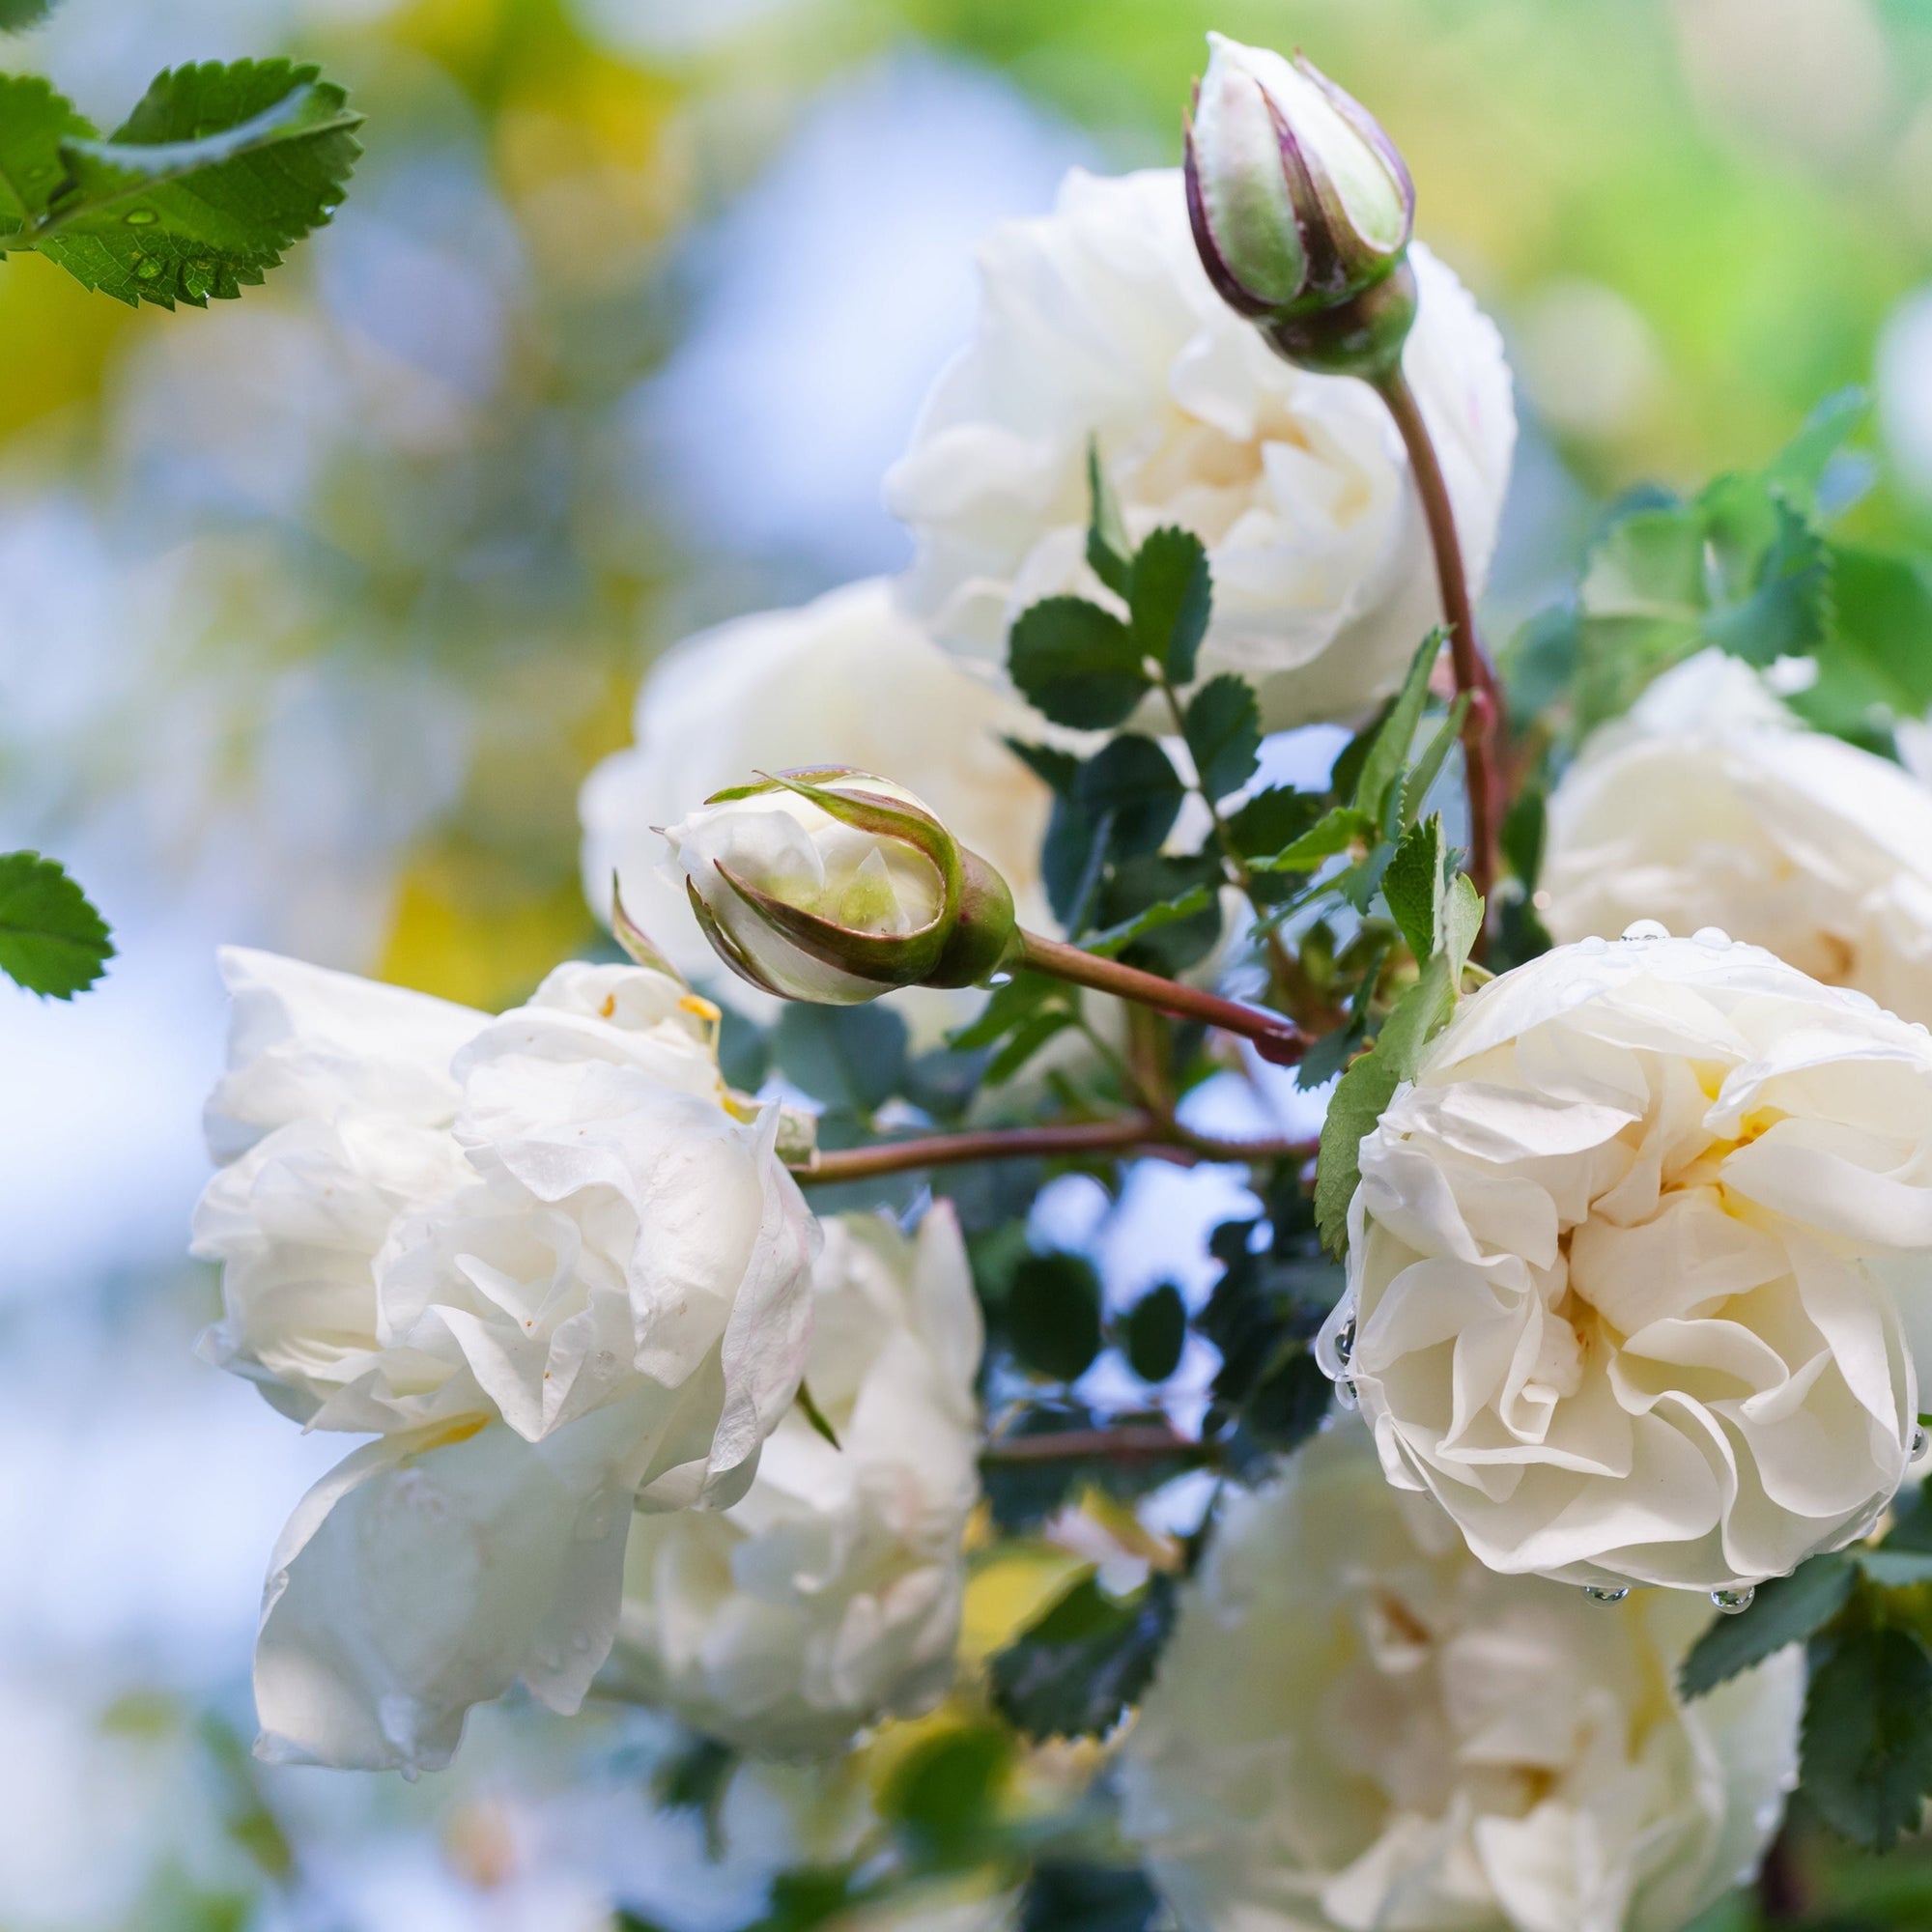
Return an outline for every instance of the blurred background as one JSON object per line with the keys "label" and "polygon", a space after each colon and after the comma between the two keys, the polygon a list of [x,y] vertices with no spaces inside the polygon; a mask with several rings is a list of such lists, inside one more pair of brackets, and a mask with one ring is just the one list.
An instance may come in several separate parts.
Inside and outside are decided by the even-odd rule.
{"label": "blurred background", "polygon": [[701,1932],[756,1918],[771,1874],[838,1825],[848,1794],[781,1772],[735,1779],[712,1820],[653,1800],[677,1743],[637,1713],[561,1724],[526,1708],[480,1712],[456,1770],[421,1783],[251,1765],[247,1666],[262,1573],[280,1521],[338,1446],[303,1438],[189,1352],[215,1286],[183,1252],[205,1169],[197,1115],[223,1050],[213,945],[244,940],[497,1008],[596,936],[578,886],[575,791],[588,767],[628,738],[631,696],[656,652],[701,624],[900,564],[909,548],[877,500],[928,381],[970,326],[974,240],[997,218],[1044,210],[1065,167],[1171,163],[1205,28],[1305,51],[1381,116],[1419,182],[1419,228],[1505,327],[1525,429],[1489,617],[1497,638],[1561,582],[1605,497],[1645,476],[1684,485],[1764,458],[1830,389],[1872,384],[1885,481],[1856,513],[1868,535],[1932,536],[1932,11],[1889,0],[69,0],[0,61],[47,72],[99,123],[114,125],[163,65],[282,51],[321,60],[370,118],[346,210],[265,288],[209,313],[126,312],[32,256],[0,267],[0,840],[61,853],[113,921],[121,953],[103,986],[64,1009],[0,993],[0,1928],[606,1928],[639,1918]]}

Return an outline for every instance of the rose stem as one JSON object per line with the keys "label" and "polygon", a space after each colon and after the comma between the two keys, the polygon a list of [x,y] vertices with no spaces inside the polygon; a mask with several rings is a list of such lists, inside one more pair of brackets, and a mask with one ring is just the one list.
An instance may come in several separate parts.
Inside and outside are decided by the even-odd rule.
{"label": "rose stem", "polygon": [[1141,1425],[993,1437],[981,1447],[981,1461],[1014,1463],[1103,1457],[1117,1461],[1157,1459],[1171,1455],[1206,1456],[1213,1453],[1207,1444],[1175,1432],[1169,1425]]}
{"label": "rose stem", "polygon": [[1457,689],[1469,697],[1462,730],[1470,815],[1471,846],[1469,872],[1476,890],[1488,900],[1494,878],[1500,800],[1493,744],[1501,717],[1501,695],[1483,652],[1475,627],[1463,559],[1444,475],[1414,393],[1399,364],[1373,383],[1387,406],[1406,446],[1425,512],[1436,564],[1441,602],[1448,626]]}
{"label": "rose stem", "polygon": [[1021,929],[1019,966],[1148,1006],[1175,1017],[1196,1020],[1255,1041],[1264,1058],[1276,1065],[1293,1065],[1304,1055],[1310,1042],[1293,1025],[1278,1016]]}

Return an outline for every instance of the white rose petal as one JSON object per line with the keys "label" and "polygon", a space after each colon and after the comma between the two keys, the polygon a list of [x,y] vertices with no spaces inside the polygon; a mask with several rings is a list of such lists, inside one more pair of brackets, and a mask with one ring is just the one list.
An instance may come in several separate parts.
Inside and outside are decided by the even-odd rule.
{"label": "white rose petal", "polygon": [[[871,579],[833,592],[800,609],[751,615],[684,640],[657,663],[638,696],[635,746],[607,759],[586,779],[581,801],[584,890],[593,906],[608,920],[613,876],[619,877],[626,909],[680,970],[697,980],[720,971],[678,882],[661,876],[662,840],[653,828],[675,824],[712,793],[758,772],[836,763],[907,779],[963,845],[980,854],[1009,881],[1025,925],[1051,927],[1037,867],[1051,799],[1047,789],[1000,742],[1005,734],[1028,735],[1037,721],[1011,696],[971,676],[895,608],[889,583]],[[978,995],[915,987],[890,995],[925,1037],[960,1021]],[[755,1017],[768,1018],[777,1007],[770,997],[733,980],[728,997]]]}
{"label": "white rose petal", "polygon": [[963,1243],[950,1206],[929,1210],[913,1240],[877,1216],[849,1214],[826,1224],[826,1245],[814,1274],[814,1334],[806,1381],[839,1440],[835,1450],[796,1409],[771,1435],[750,1492],[724,1515],[639,1518],[631,1534],[620,1629],[608,1678],[613,1689],[670,1709],[701,1730],[760,1751],[829,1752],[878,1718],[928,1708],[952,1683],[964,1580],[961,1538],[977,1494],[978,1414],[974,1387],[983,1337]]}
{"label": "white rose petal", "polygon": [[195,1252],[223,1264],[224,1311],[202,1347],[307,1426],[379,1435],[313,1491],[283,1536],[267,1595],[256,1670],[264,1751],[281,1758],[412,1769],[446,1763],[469,1707],[522,1680],[554,1709],[574,1710],[614,1633],[626,1529],[633,1511],[728,1507],[751,1484],[761,1444],[791,1404],[809,1342],[815,1224],[775,1154],[776,1111],[745,1123],[729,1110],[714,1056],[715,1009],[662,974],[628,966],[561,966],[525,1007],[497,1018],[265,954],[228,953],[222,963],[239,1001],[231,1067],[216,1097],[217,1144],[253,1141],[212,1179],[196,1216]]}
{"label": "white rose petal", "polygon": [[1541,881],[1544,922],[1558,940],[1615,935],[1640,917],[1682,930],[1709,924],[1769,950],[1817,979],[1860,989],[1907,1019],[1932,1021],[1932,790],[1893,763],[1828,735],[1804,729],[1748,666],[1711,650],[1669,671],[1650,687],[1627,718],[1597,731],[1550,795]]}
{"label": "white rose petal", "polygon": [[1682,1655],[1711,1612],[1684,1596],[1650,1591],[1608,1605],[1542,1579],[1501,1577],[1472,1562],[1452,1525],[1428,1499],[1388,1489],[1364,1428],[1347,1421],[1303,1449],[1272,1487],[1232,1502],[1194,1582],[1123,1755],[1124,1821],[1185,1932],[1363,1932],[1399,1925],[1410,1932],[1675,1932],[1755,1864],[1794,1781],[1804,1672],[1795,1647],[1687,1705],[1670,1690]]}
{"label": "white rose petal", "polygon": [[[1270,729],[1358,713],[1393,689],[1440,608],[1429,545],[1401,444],[1383,405],[1361,382],[1293,369],[1214,293],[1197,256],[1178,169],[1103,179],[1073,171],[1051,216],[1004,224],[981,245],[981,309],[974,340],[938,380],[905,457],[887,475],[888,505],[911,526],[919,549],[901,590],[906,607],[968,660],[998,666],[1011,621],[1035,600],[1068,591],[1106,596],[1085,564],[1088,448],[1094,440],[1133,539],[1170,523],[1195,530],[1209,547],[1215,612],[1199,663],[1202,675],[1239,670],[1256,681]],[[1439,449],[1474,586],[1479,589],[1494,547],[1516,434],[1511,385],[1498,333],[1447,268],[1418,244],[1411,249],[1422,302],[1403,364]]]}
{"label": "white rose petal", "polygon": [[1331,1363],[1349,1337],[1348,1369],[1392,1481],[1432,1491],[1489,1566],[1611,1587],[1634,1581],[1711,1590],[1749,1585],[1863,1534],[1902,1478],[1917,1420],[1917,1381],[1893,1293],[1919,1301],[1932,1287],[1932,1040],[1856,994],[1825,987],[1759,949],[1710,938],[1580,942],[1517,968],[1467,999],[1361,1146],[1361,1182],[1350,1209],[1349,1287],[1321,1340]]}

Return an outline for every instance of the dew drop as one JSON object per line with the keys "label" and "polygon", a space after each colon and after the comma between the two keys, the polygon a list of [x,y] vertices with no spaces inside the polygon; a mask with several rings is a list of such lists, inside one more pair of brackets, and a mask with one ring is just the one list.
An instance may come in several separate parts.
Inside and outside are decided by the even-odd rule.
{"label": "dew drop", "polygon": [[1622,1603],[1630,1594],[1630,1586],[1615,1587],[1595,1585],[1582,1585],[1584,1598],[1594,1603],[1606,1604]]}
{"label": "dew drop", "polygon": [[156,257],[141,257],[135,263],[133,272],[137,279],[145,282],[156,280],[163,273],[164,264]]}
{"label": "dew drop", "polygon": [[1338,1362],[1345,1366],[1350,1361],[1354,1350],[1356,1337],[1356,1322],[1351,1316],[1336,1333],[1333,1342],[1333,1352]]}
{"label": "dew drop", "polygon": [[128,226],[145,226],[155,224],[158,217],[153,209],[137,207],[128,213],[125,219]]}
{"label": "dew drop", "polygon": [[1779,1801],[1774,1799],[1767,1801],[1758,1807],[1753,1818],[1754,1829],[1761,1833],[1768,1834],[1775,1831],[1784,1808]]}
{"label": "dew drop", "polygon": [[1710,950],[1727,950],[1732,944],[1730,936],[1723,928],[1713,925],[1698,927],[1691,936],[1694,944]]}
{"label": "dew drop", "polygon": [[1729,1615],[1739,1614],[1748,1609],[1755,1599],[1755,1586],[1747,1585],[1739,1588],[1717,1589],[1711,1592],[1711,1602],[1719,1613]]}
{"label": "dew drop", "polygon": [[1359,1395],[1352,1379],[1345,1378],[1335,1382],[1334,1393],[1336,1405],[1346,1411],[1354,1412],[1359,1408]]}
{"label": "dew drop", "polygon": [[1923,1427],[1915,1427],[1911,1440],[1909,1456],[1915,1460],[1924,1455],[1928,1447],[1932,1445],[1932,1438]]}
{"label": "dew drop", "polygon": [[1607,942],[1599,935],[1590,935],[1577,942],[1577,951],[1582,953],[1594,955],[1601,954],[1607,951]]}
{"label": "dew drop", "polygon": [[1668,939],[1670,935],[1667,927],[1655,920],[1639,920],[1627,926],[1621,934],[1622,940],[1628,942],[1645,942]]}
{"label": "dew drop", "polygon": [[420,1774],[418,1767],[413,1762],[404,1762],[397,1767],[401,1776],[406,1783],[412,1784],[418,1780]]}
{"label": "dew drop", "polygon": [[990,988],[996,989],[1012,983],[1014,976],[1011,972],[995,972],[987,978],[984,983]]}

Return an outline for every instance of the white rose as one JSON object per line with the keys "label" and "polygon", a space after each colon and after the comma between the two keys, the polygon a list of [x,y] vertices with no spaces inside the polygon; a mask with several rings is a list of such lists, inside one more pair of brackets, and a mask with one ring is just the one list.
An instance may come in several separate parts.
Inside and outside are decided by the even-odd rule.
{"label": "white rose", "polygon": [[[1105,599],[1085,562],[1089,445],[1094,440],[1134,540],[1168,523],[1194,529],[1209,547],[1215,604],[1200,672],[1243,671],[1257,683],[1269,728],[1357,713],[1392,690],[1440,609],[1432,554],[1401,442],[1383,404],[1362,382],[1294,369],[1215,294],[1198,258],[1178,169],[1103,179],[1073,171],[1051,216],[998,227],[980,248],[981,308],[976,335],[929,395],[910,451],[887,475],[888,505],[911,526],[919,548],[901,595],[943,642],[984,664],[1000,664],[1009,624],[1036,600],[1070,590]],[[1510,380],[1497,332],[1447,268],[1419,245],[1411,249],[1422,303],[1403,362],[1442,460],[1473,584],[1479,589],[1494,546],[1516,433]]]}
{"label": "white rose", "polygon": [[523,1681],[553,1709],[574,1711],[608,1651],[616,1624],[625,1536],[633,1510],[728,1506],[752,1482],[760,1444],[790,1404],[808,1347],[815,1224],[775,1153],[776,1109],[747,1124],[728,1112],[710,1039],[716,1011],[662,975],[632,967],[561,966],[524,1008],[496,1018],[271,955],[231,950],[221,960],[237,1008],[230,1068],[211,1105],[211,1142],[227,1158],[196,1211],[195,1253],[223,1264],[224,1312],[203,1348],[308,1426],[377,1434],[305,1497],[274,1552],[256,1654],[263,1755],[370,1768],[447,1763],[469,1707]]}
{"label": "white rose", "polygon": [[1199,1576],[1185,1587],[1176,1629],[1123,1754],[1124,1821],[1185,1932],[1360,1932],[1398,1926],[1413,1932],[1674,1932],[1755,1866],[1796,1776],[1804,1662],[1794,1647],[1688,1705],[1672,1692],[1678,1663],[1710,1611],[1679,1594],[1649,1592],[1611,1606],[1542,1579],[1500,1577],[1471,1561],[1450,1522],[1424,1497],[1396,1493],[1381,1481],[1366,1430],[1347,1421],[1304,1448],[1274,1485],[1231,1503]]}
{"label": "white rose", "polygon": [[1432,1491],[1491,1567],[1614,1588],[1634,1581],[1710,1590],[1743,1588],[1862,1534],[1902,1480],[1916,1426],[1917,1384],[1892,1291],[1921,1299],[1932,1281],[1932,1041],[1859,994],[1824,987],[1766,952],[1711,935],[1581,942],[1514,969],[1468,999],[1361,1146],[1362,1179],[1350,1211],[1349,1289],[1321,1338],[1326,1363],[1346,1362],[1392,1481]]}
{"label": "white rose", "polygon": [[1652,918],[1679,929],[1713,923],[1828,982],[1856,987],[1908,1019],[1932,1020],[1932,790],[1893,763],[1830,736],[1804,729],[1747,665],[1711,650],[1671,670],[1650,687],[1627,718],[1595,733],[1550,795],[1542,885],[1545,923],[1558,940],[1616,934],[1637,918]]}
{"label": "white rose", "polygon": [[794,1408],[768,1440],[756,1479],[743,1499],[721,1516],[640,1517],[630,1534],[623,1610],[608,1681],[631,1696],[670,1709],[698,1729],[753,1749],[791,1754],[830,1752],[878,1718],[929,1708],[952,1684],[963,1588],[962,1533],[978,1494],[979,1414],[974,1386],[983,1337],[963,1241],[949,1205],[930,1209],[913,1240],[877,1215],[850,1214],[825,1223],[826,1245],[814,1274],[814,1328],[806,1384],[839,1440],[837,1450]]}
{"label": "white rose", "polygon": [[[758,772],[833,762],[908,779],[964,845],[981,854],[1009,882],[1024,924],[1052,929],[1039,876],[1039,854],[1052,801],[1048,790],[1001,742],[1003,735],[1037,736],[1038,722],[1016,697],[971,676],[895,608],[889,584],[870,579],[830,593],[797,610],[756,613],[684,640],[658,662],[639,693],[635,746],[607,759],[586,780],[582,795],[583,886],[591,903],[608,922],[613,874],[619,879],[626,908],[678,968],[695,980],[715,974],[718,966],[681,888],[659,874],[663,846],[654,827],[673,824],[712,793]],[[891,996],[923,1036],[934,1037],[977,1004],[977,996],[916,987]],[[729,997],[754,1017],[770,1018],[776,1002],[735,982]]]}

